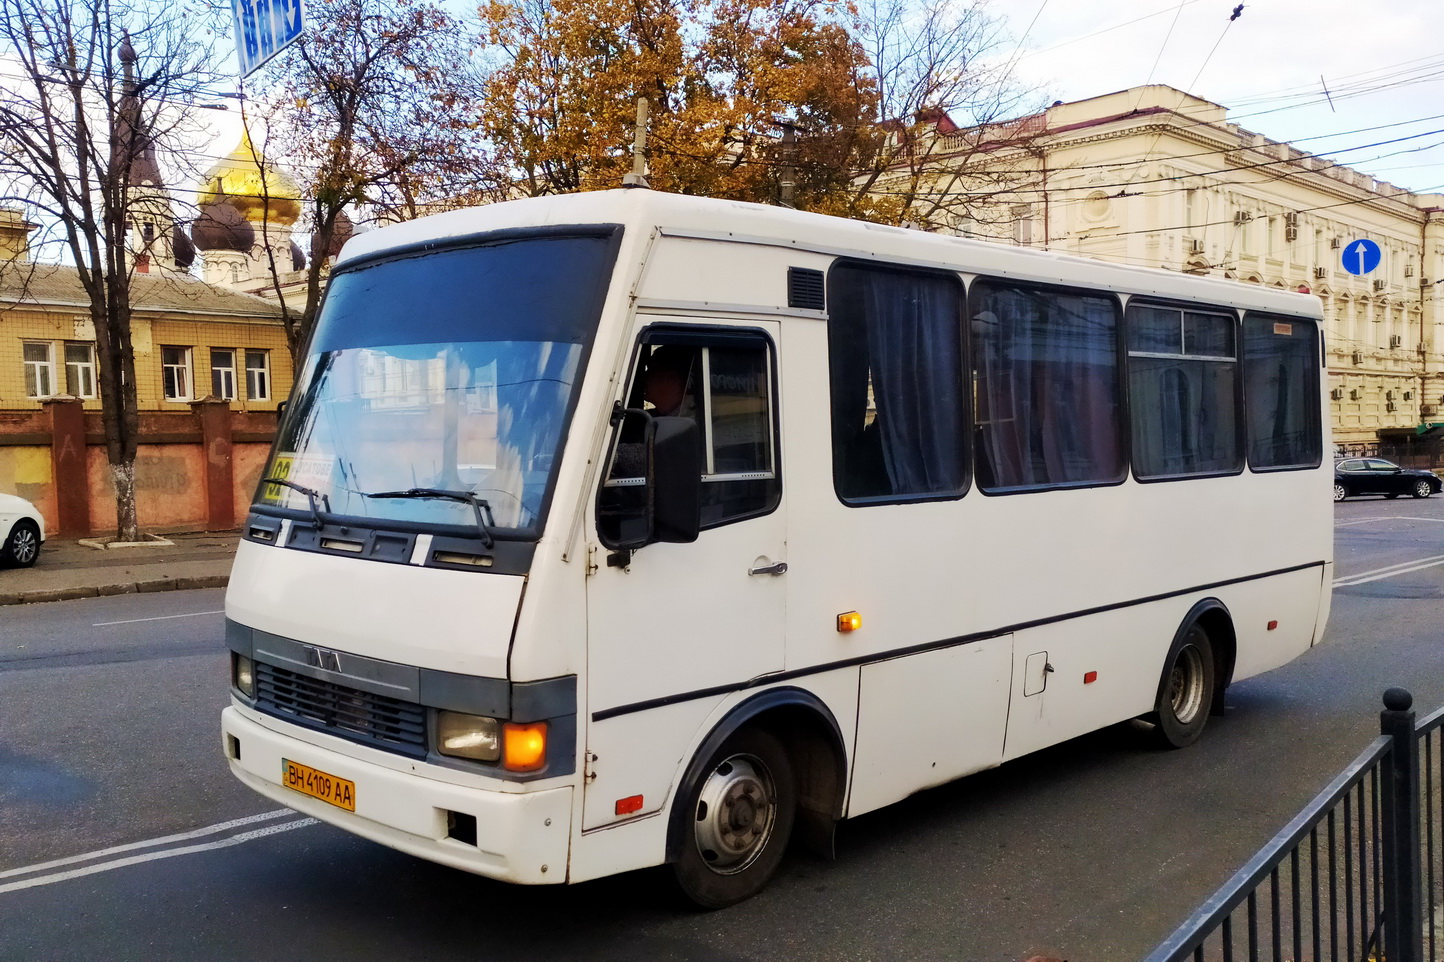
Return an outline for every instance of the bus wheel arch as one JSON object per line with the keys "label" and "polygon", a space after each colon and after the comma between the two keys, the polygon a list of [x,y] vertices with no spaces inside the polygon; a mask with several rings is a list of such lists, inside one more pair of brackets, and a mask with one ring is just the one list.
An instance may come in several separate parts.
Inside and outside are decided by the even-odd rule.
{"label": "bus wheel arch", "polygon": [[[830,710],[812,694],[796,688],[778,688],[759,693],[734,708],[701,742],[678,785],[668,828],[666,855],[683,895],[702,907],[715,908],[744,900],[763,887],[776,869],[790,837],[830,857],[833,828],[841,816],[846,784],[846,756],[840,728]],[[775,850],[748,857],[750,864],[725,864],[711,872],[698,854],[718,838],[719,830],[706,821],[712,813],[699,803],[729,792],[744,793],[757,783],[767,784],[791,796],[782,802],[793,811],[777,813],[777,836],[769,841]],[[728,763],[735,758],[741,759],[735,771]]]}
{"label": "bus wheel arch", "polygon": [[1180,748],[1192,744],[1200,737],[1209,715],[1223,715],[1225,691],[1231,681],[1236,657],[1236,635],[1228,609],[1218,599],[1206,599],[1195,604],[1180,624],[1163,664],[1153,710],[1147,717],[1154,725],[1155,741],[1163,747]]}

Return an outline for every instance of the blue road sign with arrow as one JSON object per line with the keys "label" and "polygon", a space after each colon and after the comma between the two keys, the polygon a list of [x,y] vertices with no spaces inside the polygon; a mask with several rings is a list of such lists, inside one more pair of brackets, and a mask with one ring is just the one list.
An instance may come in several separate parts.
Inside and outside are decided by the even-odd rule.
{"label": "blue road sign with arrow", "polygon": [[247,76],[288,45],[301,37],[304,27],[302,8],[302,0],[231,0],[236,32],[238,58],[241,77]]}
{"label": "blue road sign with arrow", "polygon": [[1352,240],[1343,246],[1342,265],[1346,271],[1357,276],[1370,273],[1379,266],[1382,256],[1381,249],[1376,242],[1366,239]]}

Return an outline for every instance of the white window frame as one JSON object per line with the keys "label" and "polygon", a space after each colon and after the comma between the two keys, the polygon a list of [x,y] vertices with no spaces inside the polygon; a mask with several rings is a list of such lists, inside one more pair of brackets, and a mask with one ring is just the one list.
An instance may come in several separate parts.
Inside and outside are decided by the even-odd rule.
{"label": "white window frame", "polygon": [[[164,400],[174,402],[186,402],[194,400],[193,351],[192,347],[172,346],[162,346],[162,385]],[[167,360],[168,352],[181,351],[181,362],[172,362]]]}
{"label": "white window frame", "polygon": [[[263,401],[270,400],[272,395],[269,362],[269,350],[245,349],[244,354],[247,396],[249,400]],[[260,366],[252,367],[252,358],[260,358]]]}
{"label": "white window frame", "polygon": [[[98,396],[95,345],[90,342],[69,341],[64,343],[65,388],[68,394],[85,399],[93,399]],[[70,356],[72,349],[85,350],[85,360],[72,360]]]}
{"label": "white window frame", "polygon": [[[238,400],[236,373],[236,360],[237,348],[209,348],[211,368],[211,392],[214,397],[229,401]],[[221,354],[229,355],[229,365],[218,364],[218,356]],[[220,391],[217,390],[217,375],[221,375]]]}
{"label": "white window frame", "polygon": [[[23,368],[26,385],[26,396],[35,400],[54,396],[57,382],[53,341],[22,341]],[[45,360],[33,360],[25,356],[30,347],[43,347],[46,353]]]}

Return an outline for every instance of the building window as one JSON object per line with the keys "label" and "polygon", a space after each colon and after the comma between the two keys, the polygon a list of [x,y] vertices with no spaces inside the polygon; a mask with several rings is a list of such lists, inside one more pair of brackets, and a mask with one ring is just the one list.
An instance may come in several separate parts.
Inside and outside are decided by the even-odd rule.
{"label": "building window", "polygon": [[52,345],[48,342],[23,342],[23,357],[27,397],[36,398],[48,397],[54,395],[55,371]]}
{"label": "building window", "polygon": [[93,344],[71,342],[64,345],[66,393],[79,398],[96,398],[95,356]]}
{"label": "building window", "polygon": [[271,396],[271,382],[269,368],[269,352],[260,350],[246,350],[245,355],[247,387],[247,397],[251,400],[269,400]]}
{"label": "building window", "polygon": [[236,386],[236,377],[235,350],[214,348],[210,350],[212,381],[211,396],[216,398],[232,401],[237,399]]}
{"label": "building window", "polygon": [[192,350],[188,347],[162,347],[164,399],[172,401],[187,401],[192,399]]}

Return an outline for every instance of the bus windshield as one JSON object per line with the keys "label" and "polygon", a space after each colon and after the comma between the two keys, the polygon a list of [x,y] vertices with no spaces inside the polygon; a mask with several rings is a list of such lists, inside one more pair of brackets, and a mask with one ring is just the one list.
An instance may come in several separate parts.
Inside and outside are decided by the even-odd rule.
{"label": "bus windshield", "polygon": [[308,356],[255,499],[255,505],[404,526],[463,528],[489,541],[492,533],[523,538],[538,535],[583,362],[592,338],[613,255],[608,236],[535,237],[429,252],[371,263],[333,276]]}

